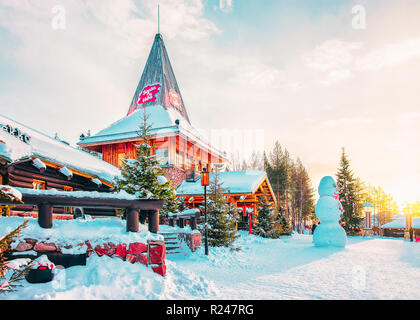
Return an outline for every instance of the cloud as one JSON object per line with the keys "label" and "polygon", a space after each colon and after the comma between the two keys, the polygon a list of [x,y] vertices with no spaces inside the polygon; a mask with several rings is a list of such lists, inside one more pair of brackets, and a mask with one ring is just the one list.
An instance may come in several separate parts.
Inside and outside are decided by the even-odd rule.
{"label": "cloud", "polygon": [[412,171],[419,171],[418,133],[418,90],[420,62],[418,58],[418,0],[408,0],[375,2],[367,6],[368,28],[362,32],[351,29],[351,8],[343,3],[340,14],[330,8],[315,10],[303,0],[291,7],[287,2],[259,6],[262,14],[241,10],[248,2],[232,2],[232,9],[242,13],[232,21],[230,15],[215,15],[211,10],[215,3],[219,11],[220,1],[192,0],[60,0],[66,11],[66,30],[51,29],[52,9],[58,2],[51,0],[35,0],[15,1],[0,0],[0,112],[52,135],[56,131],[65,139],[75,143],[80,132],[90,129],[94,133],[125,115],[157,31],[157,5],[160,4],[160,28],[193,126],[208,130],[221,128],[263,130],[266,149],[270,148],[277,139],[296,157],[308,164],[314,181],[323,176],[334,174],[342,145],[347,149],[356,173],[370,183],[382,184],[387,191],[404,158],[409,158]]}
{"label": "cloud", "polygon": [[328,127],[339,127],[341,128],[345,126],[351,126],[368,124],[372,124],[375,120],[370,119],[354,117],[355,118],[343,118],[331,120],[324,121],[322,124]]}
{"label": "cloud", "polygon": [[410,59],[419,58],[420,56],[420,37],[418,38],[412,39],[403,42],[384,45],[377,49],[361,57],[357,60],[355,64],[357,69],[362,70],[376,70],[384,68],[390,68],[409,61]]}
{"label": "cloud", "polygon": [[[54,15],[51,9],[57,4],[54,0],[28,1],[0,1],[0,30],[5,30],[0,35],[0,42],[5,43],[1,38],[6,32],[14,40],[4,46],[0,55],[0,67],[7,65],[18,66],[19,73],[13,73],[4,86],[0,87],[0,111],[25,123],[31,124],[37,118],[37,128],[51,135],[58,131],[62,137],[73,142],[77,141],[78,134],[89,129],[94,133],[125,115],[153,41],[154,34],[157,30],[157,1],[147,0],[138,3],[133,0],[96,0],[84,1],[64,0],[60,2],[65,10],[66,30],[55,30],[50,26]],[[215,24],[204,17],[204,6],[202,1],[159,0],[161,8],[161,28],[167,41],[175,41],[178,46],[191,45],[219,32]],[[49,119],[55,119],[52,123]]]}
{"label": "cloud", "polygon": [[318,71],[326,72],[330,72],[338,69],[342,69],[351,65],[355,59],[354,51],[359,49],[364,45],[359,42],[351,42],[334,39],[332,40],[328,40],[319,45],[311,51],[304,54],[302,56],[303,63],[308,67]]}
{"label": "cloud", "polygon": [[352,77],[354,73],[373,71],[377,71],[382,69],[395,67],[416,58],[420,58],[420,37],[396,43],[381,44],[378,48],[367,51],[366,46],[361,42],[352,42],[334,39],[328,40],[317,46],[312,50],[302,55],[301,58],[306,67],[324,75],[319,82],[325,85],[332,85],[348,79]]}

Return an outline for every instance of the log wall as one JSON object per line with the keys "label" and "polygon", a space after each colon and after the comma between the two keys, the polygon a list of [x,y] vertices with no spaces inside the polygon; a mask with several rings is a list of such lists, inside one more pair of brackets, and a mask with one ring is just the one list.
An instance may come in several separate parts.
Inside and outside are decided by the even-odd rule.
{"label": "log wall", "polygon": [[[73,191],[91,191],[106,192],[110,190],[109,187],[102,185],[99,187],[88,178],[83,177],[76,174],[69,180],[57,170],[48,166],[46,170],[41,173],[36,167],[32,165],[32,161],[26,161],[8,167],[0,165],[0,174],[2,178],[2,183],[7,184],[13,187],[18,187],[32,189],[34,180],[39,180],[45,182],[45,189],[55,189],[62,191],[69,187],[73,189]],[[89,209],[85,214],[98,214],[107,216],[111,215],[115,215],[115,210],[110,210],[100,209],[102,210]],[[36,206],[20,206],[13,209],[15,211],[30,212],[37,211]],[[57,214],[69,213],[69,211],[62,207],[56,207],[53,212]]]}

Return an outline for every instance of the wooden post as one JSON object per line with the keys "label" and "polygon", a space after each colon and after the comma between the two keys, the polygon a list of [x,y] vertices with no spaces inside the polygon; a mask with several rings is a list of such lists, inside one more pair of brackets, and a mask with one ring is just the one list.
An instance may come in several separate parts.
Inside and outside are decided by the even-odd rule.
{"label": "wooden post", "polygon": [[141,224],[145,224],[147,217],[147,211],[143,210],[140,210],[139,220]]}
{"label": "wooden post", "polygon": [[175,219],[174,218],[170,218],[169,221],[169,225],[172,227],[174,227],[175,223]]}
{"label": "wooden post", "polygon": [[190,220],[190,224],[191,230],[196,230],[197,226],[197,218],[195,217],[191,217]]}
{"label": "wooden post", "polygon": [[139,230],[139,212],[135,209],[131,209],[131,208],[127,210],[126,219],[126,231],[129,232],[138,232]]}
{"label": "wooden post", "polygon": [[185,226],[185,218],[182,218],[182,217],[178,219],[177,222],[177,226],[180,228],[184,228]]}
{"label": "wooden post", "polygon": [[38,206],[38,222],[39,226],[43,228],[48,229],[52,228],[53,224],[52,220],[53,214],[53,209],[51,205],[49,204],[41,204],[39,205]]}
{"label": "wooden post", "polygon": [[150,232],[154,233],[158,233],[159,229],[159,210],[148,210],[148,221],[149,225],[148,228]]}
{"label": "wooden post", "polygon": [[[252,213],[250,212],[248,212],[248,219],[249,227],[248,225],[249,229],[249,233],[251,236],[252,232]],[[246,206],[245,209],[246,211]]]}

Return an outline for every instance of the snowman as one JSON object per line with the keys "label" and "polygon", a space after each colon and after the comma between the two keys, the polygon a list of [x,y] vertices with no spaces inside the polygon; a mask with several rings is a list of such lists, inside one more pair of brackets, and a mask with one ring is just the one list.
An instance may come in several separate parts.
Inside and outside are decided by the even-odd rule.
{"label": "snowman", "polygon": [[342,207],[337,195],[337,185],[334,179],[330,176],[326,176],[321,181],[318,190],[320,197],[316,205],[315,210],[316,216],[322,222],[316,228],[314,232],[313,239],[315,246],[324,246],[345,247],[347,241],[347,237],[345,232],[338,222],[342,212]]}

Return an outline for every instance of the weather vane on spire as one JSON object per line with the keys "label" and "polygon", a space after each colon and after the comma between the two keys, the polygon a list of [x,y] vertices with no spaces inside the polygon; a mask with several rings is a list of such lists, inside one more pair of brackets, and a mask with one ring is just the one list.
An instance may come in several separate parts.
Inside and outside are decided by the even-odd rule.
{"label": "weather vane on spire", "polygon": [[158,34],[160,34],[160,6],[158,3]]}

